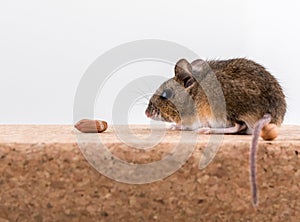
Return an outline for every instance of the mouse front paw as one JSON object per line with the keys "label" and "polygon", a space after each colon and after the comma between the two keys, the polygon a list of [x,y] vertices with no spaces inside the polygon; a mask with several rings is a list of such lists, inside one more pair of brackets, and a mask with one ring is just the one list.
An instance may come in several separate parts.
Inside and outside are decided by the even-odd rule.
{"label": "mouse front paw", "polygon": [[174,131],[181,130],[182,130],[182,126],[177,124],[172,124],[169,129]]}

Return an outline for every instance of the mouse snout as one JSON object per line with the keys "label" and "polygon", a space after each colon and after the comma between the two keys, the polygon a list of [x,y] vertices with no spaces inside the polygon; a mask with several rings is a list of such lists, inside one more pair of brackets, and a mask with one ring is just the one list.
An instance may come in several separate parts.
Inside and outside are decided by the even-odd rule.
{"label": "mouse snout", "polygon": [[145,116],[146,114],[147,118],[151,117],[151,113],[148,107],[145,111]]}
{"label": "mouse snout", "polygon": [[145,116],[146,114],[147,118],[152,118],[155,114],[156,112],[154,108],[152,107],[154,106],[149,105],[145,111]]}
{"label": "mouse snout", "polygon": [[145,111],[145,115],[148,117],[146,118],[150,118],[155,114],[154,111],[155,110],[151,102],[150,102],[146,110]]}

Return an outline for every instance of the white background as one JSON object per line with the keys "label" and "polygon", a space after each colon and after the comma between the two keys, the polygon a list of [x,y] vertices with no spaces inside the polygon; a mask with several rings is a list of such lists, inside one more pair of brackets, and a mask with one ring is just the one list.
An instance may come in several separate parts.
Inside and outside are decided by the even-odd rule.
{"label": "white background", "polygon": [[[0,123],[73,123],[73,104],[77,86],[83,74],[91,63],[99,56],[108,50],[120,44],[141,39],[161,39],[176,42],[194,51],[203,58],[213,59],[218,58],[222,59],[238,57],[246,57],[254,60],[267,67],[269,71],[279,79],[287,96],[288,108],[285,124],[300,124],[299,83],[300,79],[298,69],[300,65],[299,29],[300,13],[300,1],[271,1],[251,0],[247,1],[235,0],[197,0],[193,1],[157,0],[148,1],[134,0],[118,1],[80,0],[28,0],[24,1],[0,0]],[[110,110],[112,104],[112,95],[123,87],[121,81],[114,82],[110,81],[96,105],[95,117],[111,121]],[[148,121],[144,116],[143,111],[146,107],[142,105],[138,109],[134,109],[129,114],[131,123],[144,123]],[[149,75],[146,69],[140,70],[137,66],[124,68],[121,72],[125,75],[130,71],[129,80],[142,74]],[[168,78],[172,76],[172,67],[158,65],[156,75],[163,75]],[[153,62],[145,65],[155,65]]]}

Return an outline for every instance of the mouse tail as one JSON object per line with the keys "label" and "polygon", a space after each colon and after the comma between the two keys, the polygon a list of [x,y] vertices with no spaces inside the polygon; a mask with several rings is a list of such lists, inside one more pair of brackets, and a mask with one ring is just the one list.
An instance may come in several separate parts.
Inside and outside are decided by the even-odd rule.
{"label": "mouse tail", "polygon": [[250,180],[251,184],[252,196],[253,205],[256,206],[258,205],[257,189],[256,176],[256,156],[258,143],[259,137],[264,126],[265,126],[270,123],[271,119],[271,115],[269,114],[265,114],[255,125],[254,129],[253,134],[250,152]]}

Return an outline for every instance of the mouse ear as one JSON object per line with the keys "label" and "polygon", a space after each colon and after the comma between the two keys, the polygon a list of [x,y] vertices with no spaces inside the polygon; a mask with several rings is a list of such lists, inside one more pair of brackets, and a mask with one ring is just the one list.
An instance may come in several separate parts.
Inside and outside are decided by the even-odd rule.
{"label": "mouse ear", "polygon": [[206,76],[210,69],[209,64],[205,61],[201,59],[196,59],[198,60],[194,60],[191,64],[192,68],[192,72],[194,76],[197,80],[201,80]]}
{"label": "mouse ear", "polygon": [[192,85],[195,80],[192,74],[193,73],[191,64],[185,59],[181,59],[176,63],[175,68],[175,77],[181,82],[182,82],[185,88],[190,87],[188,86]]}
{"label": "mouse ear", "polygon": [[201,59],[196,59],[198,60],[194,60],[191,64],[192,68],[192,70],[194,73],[198,73],[202,71],[203,69],[204,64],[205,66],[205,61]]}

